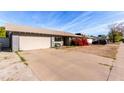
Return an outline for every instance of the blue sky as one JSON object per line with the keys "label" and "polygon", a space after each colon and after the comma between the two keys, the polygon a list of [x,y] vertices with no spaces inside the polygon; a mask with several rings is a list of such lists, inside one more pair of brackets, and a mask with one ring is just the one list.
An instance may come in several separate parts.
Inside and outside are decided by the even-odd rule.
{"label": "blue sky", "polygon": [[120,22],[124,22],[124,12],[118,12],[112,11],[114,12],[96,11],[84,11],[86,12],[80,11],[61,11],[53,11],[49,12],[37,11],[26,11],[22,12],[18,11],[14,12],[10,11],[6,12],[2,11],[0,13],[0,25],[3,25],[5,23],[10,23],[24,25],[32,26],[37,27],[52,29],[58,30],[62,30],[66,32],[79,33],[79,32],[82,33],[91,35],[106,34],[107,34],[109,30],[108,25],[110,25],[114,23]]}

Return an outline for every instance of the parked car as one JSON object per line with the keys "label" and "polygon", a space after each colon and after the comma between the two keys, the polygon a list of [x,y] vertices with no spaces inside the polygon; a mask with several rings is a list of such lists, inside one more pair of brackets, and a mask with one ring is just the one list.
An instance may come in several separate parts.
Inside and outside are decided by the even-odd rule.
{"label": "parked car", "polygon": [[107,44],[107,40],[105,39],[100,39],[96,40],[93,40],[92,44],[102,44],[103,45]]}
{"label": "parked car", "polygon": [[98,40],[94,40],[93,39],[92,44],[98,44]]}

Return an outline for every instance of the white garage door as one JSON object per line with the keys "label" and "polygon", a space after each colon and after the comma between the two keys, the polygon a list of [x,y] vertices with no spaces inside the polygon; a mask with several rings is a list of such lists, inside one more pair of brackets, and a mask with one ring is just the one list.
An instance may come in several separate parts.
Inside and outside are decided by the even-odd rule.
{"label": "white garage door", "polygon": [[50,37],[40,37],[26,36],[19,36],[19,50],[28,50],[37,49],[50,48],[51,44],[51,42]]}

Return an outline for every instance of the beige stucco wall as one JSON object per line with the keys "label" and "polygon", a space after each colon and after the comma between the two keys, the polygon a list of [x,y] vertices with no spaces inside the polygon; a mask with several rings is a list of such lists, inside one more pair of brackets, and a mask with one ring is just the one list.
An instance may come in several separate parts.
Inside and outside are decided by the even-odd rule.
{"label": "beige stucco wall", "polygon": [[50,37],[41,37],[27,36],[19,36],[19,50],[26,50],[39,49],[50,48],[51,46],[51,42]]}
{"label": "beige stucco wall", "polygon": [[19,49],[19,36],[17,35],[12,35],[12,51],[18,51]]}

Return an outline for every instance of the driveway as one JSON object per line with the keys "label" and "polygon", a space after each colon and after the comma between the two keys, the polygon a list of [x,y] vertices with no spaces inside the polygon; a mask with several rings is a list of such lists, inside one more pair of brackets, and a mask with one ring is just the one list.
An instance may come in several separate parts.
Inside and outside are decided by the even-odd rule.
{"label": "driveway", "polygon": [[21,56],[23,56],[26,60],[29,65],[29,66],[35,74],[39,80],[107,80],[110,70],[110,66],[112,65],[113,59],[109,58],[107,58],[100,56],[92,54],[85,53],[78,51],[73,51],[75,50],[70,51],[62,49],[44,49],[42,50],[36,50],[20,52]]}

